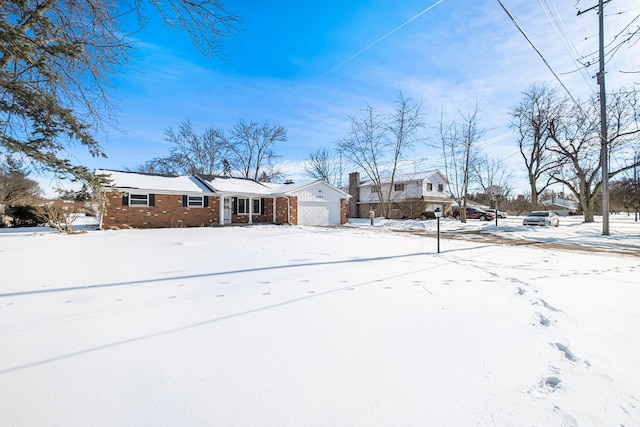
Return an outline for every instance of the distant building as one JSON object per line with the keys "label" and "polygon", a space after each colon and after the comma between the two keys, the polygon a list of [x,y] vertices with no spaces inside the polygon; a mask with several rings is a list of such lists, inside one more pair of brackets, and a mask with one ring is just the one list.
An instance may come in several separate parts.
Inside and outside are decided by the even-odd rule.
{"label": "distant building", "polygon": [[556,197],[552,195],[552,198],[542,201],[543,207],[544,210],[551,211],[556,213],[561,216],[567,216],[574,215],[579,207],[579,203],[575,201]]}
{"label": "distant building", "polygon": [[[390,218],[419,218],[423,212],[433,211],[437,208],[445,214],[451,210],[452,199],[451,201],[447,180],[439,170],[405,174],[396,176],[391,191],[391,211]],[[381,216],[383,211],[376,189],[371,180],[362,180],[358,172],[349,174],[349,182],[348,193],[352,196],[348,201],[348,216],[355,218],[367,218],[370,211],[374,211],[376,216]],[[382,194],[388,194],[391,185],[389,180],[382,183]]]}

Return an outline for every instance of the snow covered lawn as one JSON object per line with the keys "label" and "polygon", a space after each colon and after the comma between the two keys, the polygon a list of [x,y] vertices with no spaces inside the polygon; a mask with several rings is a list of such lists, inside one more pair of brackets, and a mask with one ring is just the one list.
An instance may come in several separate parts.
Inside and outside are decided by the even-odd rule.
{"label": "snow covered lawn", "polygon": [[[274,226],[148,230],[97,231],[71,236],[40,232],[0,233],[0,426],[416,426],[523,425],[562,426],[640,426],[640,256],[553,250],[536,246],[445,240],[438,255],[434,237],[389,231],[391,222],[380,221],[375,228],[363,223],[334,229]],[[545,241],[574,239],[575,244],[621,246],[640,252],[640,226],[627,217],[612,217],[612,236],[598,236],[598,225],[562,222],[559,228],[523,229],[515,218],[501,226],[442,220],[443,234],[459,227],[483,227],[489,231]],[[435,221],[421,222],[433,232]]]}

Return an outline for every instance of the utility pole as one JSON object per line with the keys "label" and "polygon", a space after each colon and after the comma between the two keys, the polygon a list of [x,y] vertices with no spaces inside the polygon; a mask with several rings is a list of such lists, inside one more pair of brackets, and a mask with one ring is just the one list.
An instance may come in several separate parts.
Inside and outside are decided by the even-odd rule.
{"label": "utility pole", "polygon": [[633,196],[632,200],[634,201],[635,211],[635,222],[638,222],[638,203],[640,203],[640,189],[638,178],[637,170],[638,166],[637,165],[640,160],[640,155],[636,155],[634,158],[634,164],[637,166],[634,166],[634,189]]}
{"label": "utility pole", "polygon": [[599,70],[597,74],[597,82],[600,88],[599,95],[600,100],[601,144],[601,160],[602,182],[602,208],[603,222],[602,235],[609,235],[609,172],[608,139],[607,130],[606,107],[605,76],[604,45],[604,4],[612,0],[599,0],[598,6],[595,6],[582,11],[578,11],[578,16],[588,11],[598,8],[599,22]]}
{"label": "utility pole", "polygon": [[609,185],[608,142],[606,112],[605,72],[604,49],[604,4],[603,0],[599,0],[598,10],[599,12],[599,71],[597,75],[597,81],[600,88],[601,132],[601,160],[602,182],[602,213],[603,217],[602,230],[602,235],[609,235]]}

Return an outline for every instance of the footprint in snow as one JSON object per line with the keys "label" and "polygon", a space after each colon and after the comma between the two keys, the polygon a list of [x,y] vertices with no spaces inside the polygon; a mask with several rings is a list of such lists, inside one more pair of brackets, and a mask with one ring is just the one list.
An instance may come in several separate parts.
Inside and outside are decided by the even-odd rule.
{"label": "footprint in snow", "polygon": [[557,308],[549,304],[544,300],[540,298],[539,298],[531,302],[534,305],[540,305],[547,309],[551,311],[557,312],[562,311]]}
{"label": "footprint in snow", "polygon": [[541,385],[544,387],[548,387],[553,391],[557,388],[558,388],[562,381],[557,377],[553,376],[549,376],[551,377],[547,377],[542,380]]}
{"label": "footprint in snow", "polygon": [[550,320],[540,313],[537,312],[535,313],[536,317],[536,322],[535,324],[545,327],[546,327],[550,326],[551,322]]}

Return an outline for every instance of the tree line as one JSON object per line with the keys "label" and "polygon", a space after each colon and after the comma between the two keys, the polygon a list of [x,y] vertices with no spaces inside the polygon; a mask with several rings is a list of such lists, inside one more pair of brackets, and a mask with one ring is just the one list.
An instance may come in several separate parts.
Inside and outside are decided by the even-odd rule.
{"label": "tree line", "polygon": [[[480,104],[476,103],[467,112],[459,110],[455,116],[448,118],[442,112],[434,127],[435,135],[430,138],[422,137],[420,131],[426,127],[420,104],[399,93],[394,111],[387,117],[378,114],[375,107],[367,103],[361,115],[348,115],[349,130],[344,138],[331,146],[318,149],[309,153],[305,168],[309,176],[336,182],[341,178],[336,175],[336,162],[345,160],[350,167],[357,167],[367,175],[383,204],[383,214],[387,216],[391,207],[391,189],[396,175],[409,155],[415,156],[416,144],[440,151],[440,165],[448,181],[452,199],[465,208],[468,201],[487,202],[489,189],[498,187],[502,190],[497,199],[501,206],[520,205],[525,198],[513,195],[512,176],[503,159],[490,157],[483,152],[481,144],[485,131],[482,125]],[[600,207],[602,180],[602,170],[599,105],[597,96],[579,101],[564,95],[557,89],[543,83],[534,83],[522,92],[522,98],[510,111],[510,126],[526,172],[530,191],[526,207],[518,206],[517,212],[538,209],[541,196],[555,185],[562,185],[579,204],[586,222],[593,222],[595,214]],[[608,177],[614,180],[611,199],[617,208],[639,209],[637,180],[629,176],[640,164],[640,146],[638,142],[640,111],[640,100],[635,89],[622,88],[609,94],[607,98],[608,153],[610,161]],[[382,194],[382,180],[387,183],[388,194]]]}
{"label": "tree line", "polygon": [[231,176],[253,179],[259,181],[272,181],[283,177],[284,173],[277,163],[281,156],[277,154],[276,144],[287,140],[287,130],[283,125],[266,122],[261,123],[241,119],[227,132],[219,127],[208,127],[201,133],[197,132],[190,121],[183,121],[176,130],[172,127],[165,129],[165,140],[170,143],[169,155],[159,156],[133,168],[134,171],[169,175],[190,175],[201,174]]}

